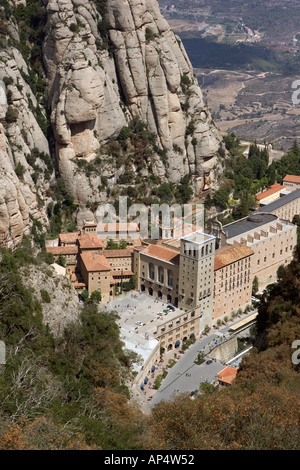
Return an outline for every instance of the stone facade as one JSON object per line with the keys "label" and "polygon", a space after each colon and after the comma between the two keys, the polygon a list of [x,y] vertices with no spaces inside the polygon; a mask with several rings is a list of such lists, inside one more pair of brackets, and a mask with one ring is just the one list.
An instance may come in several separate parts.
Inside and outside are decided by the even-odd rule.
{"label": "stone facade", "polygon": [[81,253],[79,261],[79,269],[83,279],[84,283],[86,284],[89,295],[95,291],[101,292],[102,297],[102,301],[109,301],[113,293],[111,279],[111,268],[108,262],[104,256],[99,254],[93,253]]}
{"label": "stone facade", "polygon": [[176,336],[185,337],[193,333],[197,336],[207,325],[211,326],[213,297],[215,241],[214,237],[198,231],[181,238],[178,249],[167,247],[164,243],[149,245],[143,248],[135,248],[133,264],[138,283],[138,289],[154,297],[180,308],[186,312],[194,312],[189,327],[186,327],[187,321],[180,318],[174,322],[172,327],[166,326],[167,336],[165,342],[170,343],[172,334],[176,340]]}
{"label": "stone facade", "polygon": [[185,308],[195,308],[199,306],[201,311],[202,322],[206,325],[211,325],[211,319],[214,284],[214,277],[213,273],[214,267],[215,245],[215,237],[203,233],[199,231],[181,238],[180,257],[179,282],[179,306]]}
{"label": "stone facade", "polygon": [[299,189],[300,189],[300,176],[292,175],[286,175],[283,180],[283,183],[289,191],[293,191]]}
{"label": "stone facade", "polygon": [[300,215],[300,189],[296,189],[289,194],[282,196],[278,199],[260,208],[256,213],[261,213],[266,212],[271,213],[277,216],[278,218],[292,222],[295,215]]}
{"label": "stone facade", "polygon": [[52,247],[46,247],[46,251],[54,256],[55,262],[61,257],[65,258],[66,275],[70,280],[74,280],[77,263],[78,255],[78,246],[68,245]]}
{"label": "stone facade", "polygon": [[127,282],[131,280],[134,273],[133,272],[132,261],[133,263],[132,249],[122,249],[118,250],[104,250],[103,254],[109,262],[112,269],[112,275],[117,285],[119,285],[123,282]]}
{"label": "stone facade", "polygon": [[136,256],[139,256],[139,262],[136,258],[134,265],[135,269],[139,266],[139,271],[136,271],[138,282],[138,286],[140,290],[160,299],[178,306],[179,267],[179,252],[173,249],[172,250],[162,245],[158,246],[150,244],[141,251],[135,250]]}
{"label": "stone facade", "polygon": [[257,206],[260,207],[280,198],[281,193],[285,191],[286,187],[277,183],[274,183],[270,188],[265,191],[260,193],[256,195],[257,202]]}
{"label": "stone facade", "polygon": [[195,308],[195,309],[182,313],[176,317],[161,324],[157,329],[157,333],[155,337],[160,340],[161,347],[165,350],[168,350],[180,345],[193,336],[199,337],[201,330],[201,311],[199,307]]}
{"label": "stone facade", "polygon": [[213,313],[212,318],[216,319],[244,307],[251,302],[252,286],[251,261],[253,257],[254,251],[243,243],[239,245],[227,246],[216,251],[215,257],[214,278],[214,292]]}
{"label": "stone facade", "polygon": [[223,227],[223,229],[227,235],[227,244],[232,245],[242,243],[250,247],[253,251],[251,274],[252,279],[257,275],[260,290],[277,279],[277,271],[280,265],[286,265],[291,262],[293,255],[293,251],[297,243],[297,226],[287,221],[279,219],[275,214],[263,213],[258,213]]}

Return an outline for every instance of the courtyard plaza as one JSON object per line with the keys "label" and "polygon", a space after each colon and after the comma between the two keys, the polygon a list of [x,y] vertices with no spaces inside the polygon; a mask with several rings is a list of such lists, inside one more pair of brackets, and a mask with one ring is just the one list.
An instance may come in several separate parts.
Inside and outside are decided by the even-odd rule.
{"label": "courtyard plaza", "polygon": [[120,317],[117,321],[120,329],[121,338],[124,342],[127,349],[133,349],[146,360],[152,352],[155,347],[157,347],[158,341],[154,336],[158,326],[167,321],[171,321],[183,313],[179,308],[173,307],[175,311],[164,312],[168,304],[167,303],[141,292],[122,294],[104,305],[104,311],[116,311]]}
{"label": "courtyard plaza", "polygon": [[[209,333],[201,335],[187,350],[183,351],[179,347],[165,352],[143,388],[140,388],[141,379],[135,388],[134,396],[139,402],[145,405],[144,412],[150,412],[150,408],[162,401],[171,399],[180,394],[185,393],[189,394],[198,389],[201,382],[214,383],[216,379],[216,375],[223,369],[226,364],[219,361],[213,360],[210,364],[206,364],[207,356],[204,363],[200,365],[194,363],[199,353],[203,352],[205,357],[213,348],[232,335],[228,331],[231,325],[242,320],[238,317],[233,321],[229,322],[226,326],[217,327],[215,321]],[[178,307],[172,312],[166,313],[162,311],[167,308],[167,303],[141,292],[133,292],[120,295],[113,300],[102,305],[104,311],[116,311],[120,317],[117,321],[120,329],[120,336],[127,349],[133,350],[142,357],[144,362],[151,356],[158,343],[154,333],[162,322],[172,320],[183,313]],[[169,373],[163,381],[159,390],[154,390],[154,383],[157,376],[162,374],[165,368]],[[141,371],[142,364],[135,366],[137,372]],[[243,314],[241,318],[246,318],[254,312]],[[175,362],[172,368],[168,368],[169,361]],[[136,322],[142,322],[142,326],[137,325]]]}

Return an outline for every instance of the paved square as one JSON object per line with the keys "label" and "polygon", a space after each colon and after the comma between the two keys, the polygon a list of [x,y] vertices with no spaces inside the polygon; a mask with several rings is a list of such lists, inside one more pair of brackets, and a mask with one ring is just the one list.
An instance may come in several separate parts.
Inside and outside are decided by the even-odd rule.
{"label": "paved square", "polygon": [[[160,300],[154,298],[144,293],[129,293],[121,297],[118,297],[106,304],[104,308],[107,311],[116,310],[121,318],[118,322],[120,326],[129,332],[133,332],[137,329],[139,333],[153,335],[153,332],[157,330],[157,325],[167,320],[171,320],[183,312],[177,307],[174,311],[168,313],[164,312],[168,304]],[[136,322],[142,322],[143,326],[136,325]]]}

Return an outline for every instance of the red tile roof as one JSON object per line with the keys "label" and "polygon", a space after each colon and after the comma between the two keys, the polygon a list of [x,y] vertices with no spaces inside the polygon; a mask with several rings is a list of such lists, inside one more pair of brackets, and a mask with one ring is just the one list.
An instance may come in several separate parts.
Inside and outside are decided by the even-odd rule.
{"label": "red tile roof", "polygon": [[141,254],[145,254],[164,261],[167,261],[173,264],[179,265],[179,260],[180,256],[178,252],[174,250],[160,246],[156,245],[151,245],[150,243],[142,252],[141,250]]}
{"label": "red tile roof", "polygon": [[278,192],[286,189],[285,186],[281,185],[276,183],[277,184],[274,184],[267,190],[257,195],[257,200],[259,201]]}
{"label": "red tile roof", "polygon": [[98,228],[97,231],[99,232],[106,233],[113,232],[117,233],[122,232],[140,232],[139,227],[137,223],[131,222],[129,223],[114,223],[98,224]]}
{"label": "red tile roof", "polygon": [[231,384],[232,382],[236,377],[238,370],[238,368],[228,366],[222,370],[218,375],[217,373],[217,378],[222,382],[227,384]]}
{"label": "red tile roof", "polygon": [[79,282],[75,281],[77,282],[73,282],[73,285],[75,289],[84,288],[86,288],[87,287],[85,283],[83,282]]}
{"label": "red tile roof", "polygon": [[135,275],[133,274],[135,273],[130,270],[114,270],[112,273],[113,278],[114,277],[117,277],[118,275],[118,277],[123,275],[124,276],[130,276]]}
{"label": "red tile roof", "polygon": [[64,246],[48,247],[46,247],[46,251],[53,254],[54,255],[62,255],[77,254],[78,252],[78,246],[68,245]]}
{"label": "red tile roof", "polygon": [[116,258],[131,257],[133,252],[133,248],[129,248],[125,249],[109,250],[105,250],[104,249],[103,254],[106,258]]}
{"label": "red tile roof", "polygon": [[68,233],[63,233],[59,234],[59,237],[60,243],[64,243],[71,244],[71,243],[76,244],[77,239],[79,234],[79,232],[72,232]]}
{"label": "red tile roof", "polygon": [[283,180],[283,182],[297,183],[300,184],[300,176],[292,175],[286,175]]}
{"label": "red tile roof", "polygon": [[93,234],[83,234],[78,236],[78,242],[80,249],[103,249],[104,246],[102,241],[97,235]]}
{"label": "red tile roof", "polygon": [[214,269],[215,271],[233,263],[251,255],[253,255],[254,251],[251,248],[244,244],[236,244],[234,245],[226,246],[215,251],[215,260]]}
{"label": "red tile roof", "polygon": [[110,271],[111,271],[111,267],[109,263],[106,258],[102,255],[97,253],[89,252],[84,252],[80,254],[80,256],[85,267],[88,272]]}

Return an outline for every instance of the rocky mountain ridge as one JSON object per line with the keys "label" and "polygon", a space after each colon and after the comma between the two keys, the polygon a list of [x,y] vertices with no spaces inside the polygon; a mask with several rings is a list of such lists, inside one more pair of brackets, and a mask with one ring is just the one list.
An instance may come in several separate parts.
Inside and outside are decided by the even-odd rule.
{"label": "rocky mountain ridge", "polygon": [[[34,219],[46,226],[48,222],[47,206],[52,199],[51,186],[57,177],[63,180],[66,190],[79,206],[76,216],[80,221],[87,212],[86,205],[107,201],[107,184],[113,188],[123,174],[130,171],[133,186],[137,175],[147,182],[152,174],[157,180],[178,184],[185,175],[190,175],[195,195],[211,186],[222,171],[220,159],[217,155],[222,139],[205,104],[191,65],[180,40],[172,31],[160,12],[157,0],[109,0],[85,1],[81,0],[17,1],[6,0],[0,15],[1,50],[0,55],[0,115],[1,129],[0,164],[0,241],[9,246],[16,246],[23,234],[29,232]],[[126,135],[133,120],[139,120],[152,138],[151,149],[138,166],[130,153],[131,145]],[[125,136],[123,144],[112,151],[111,143],[117,142],[122,132]]]}

